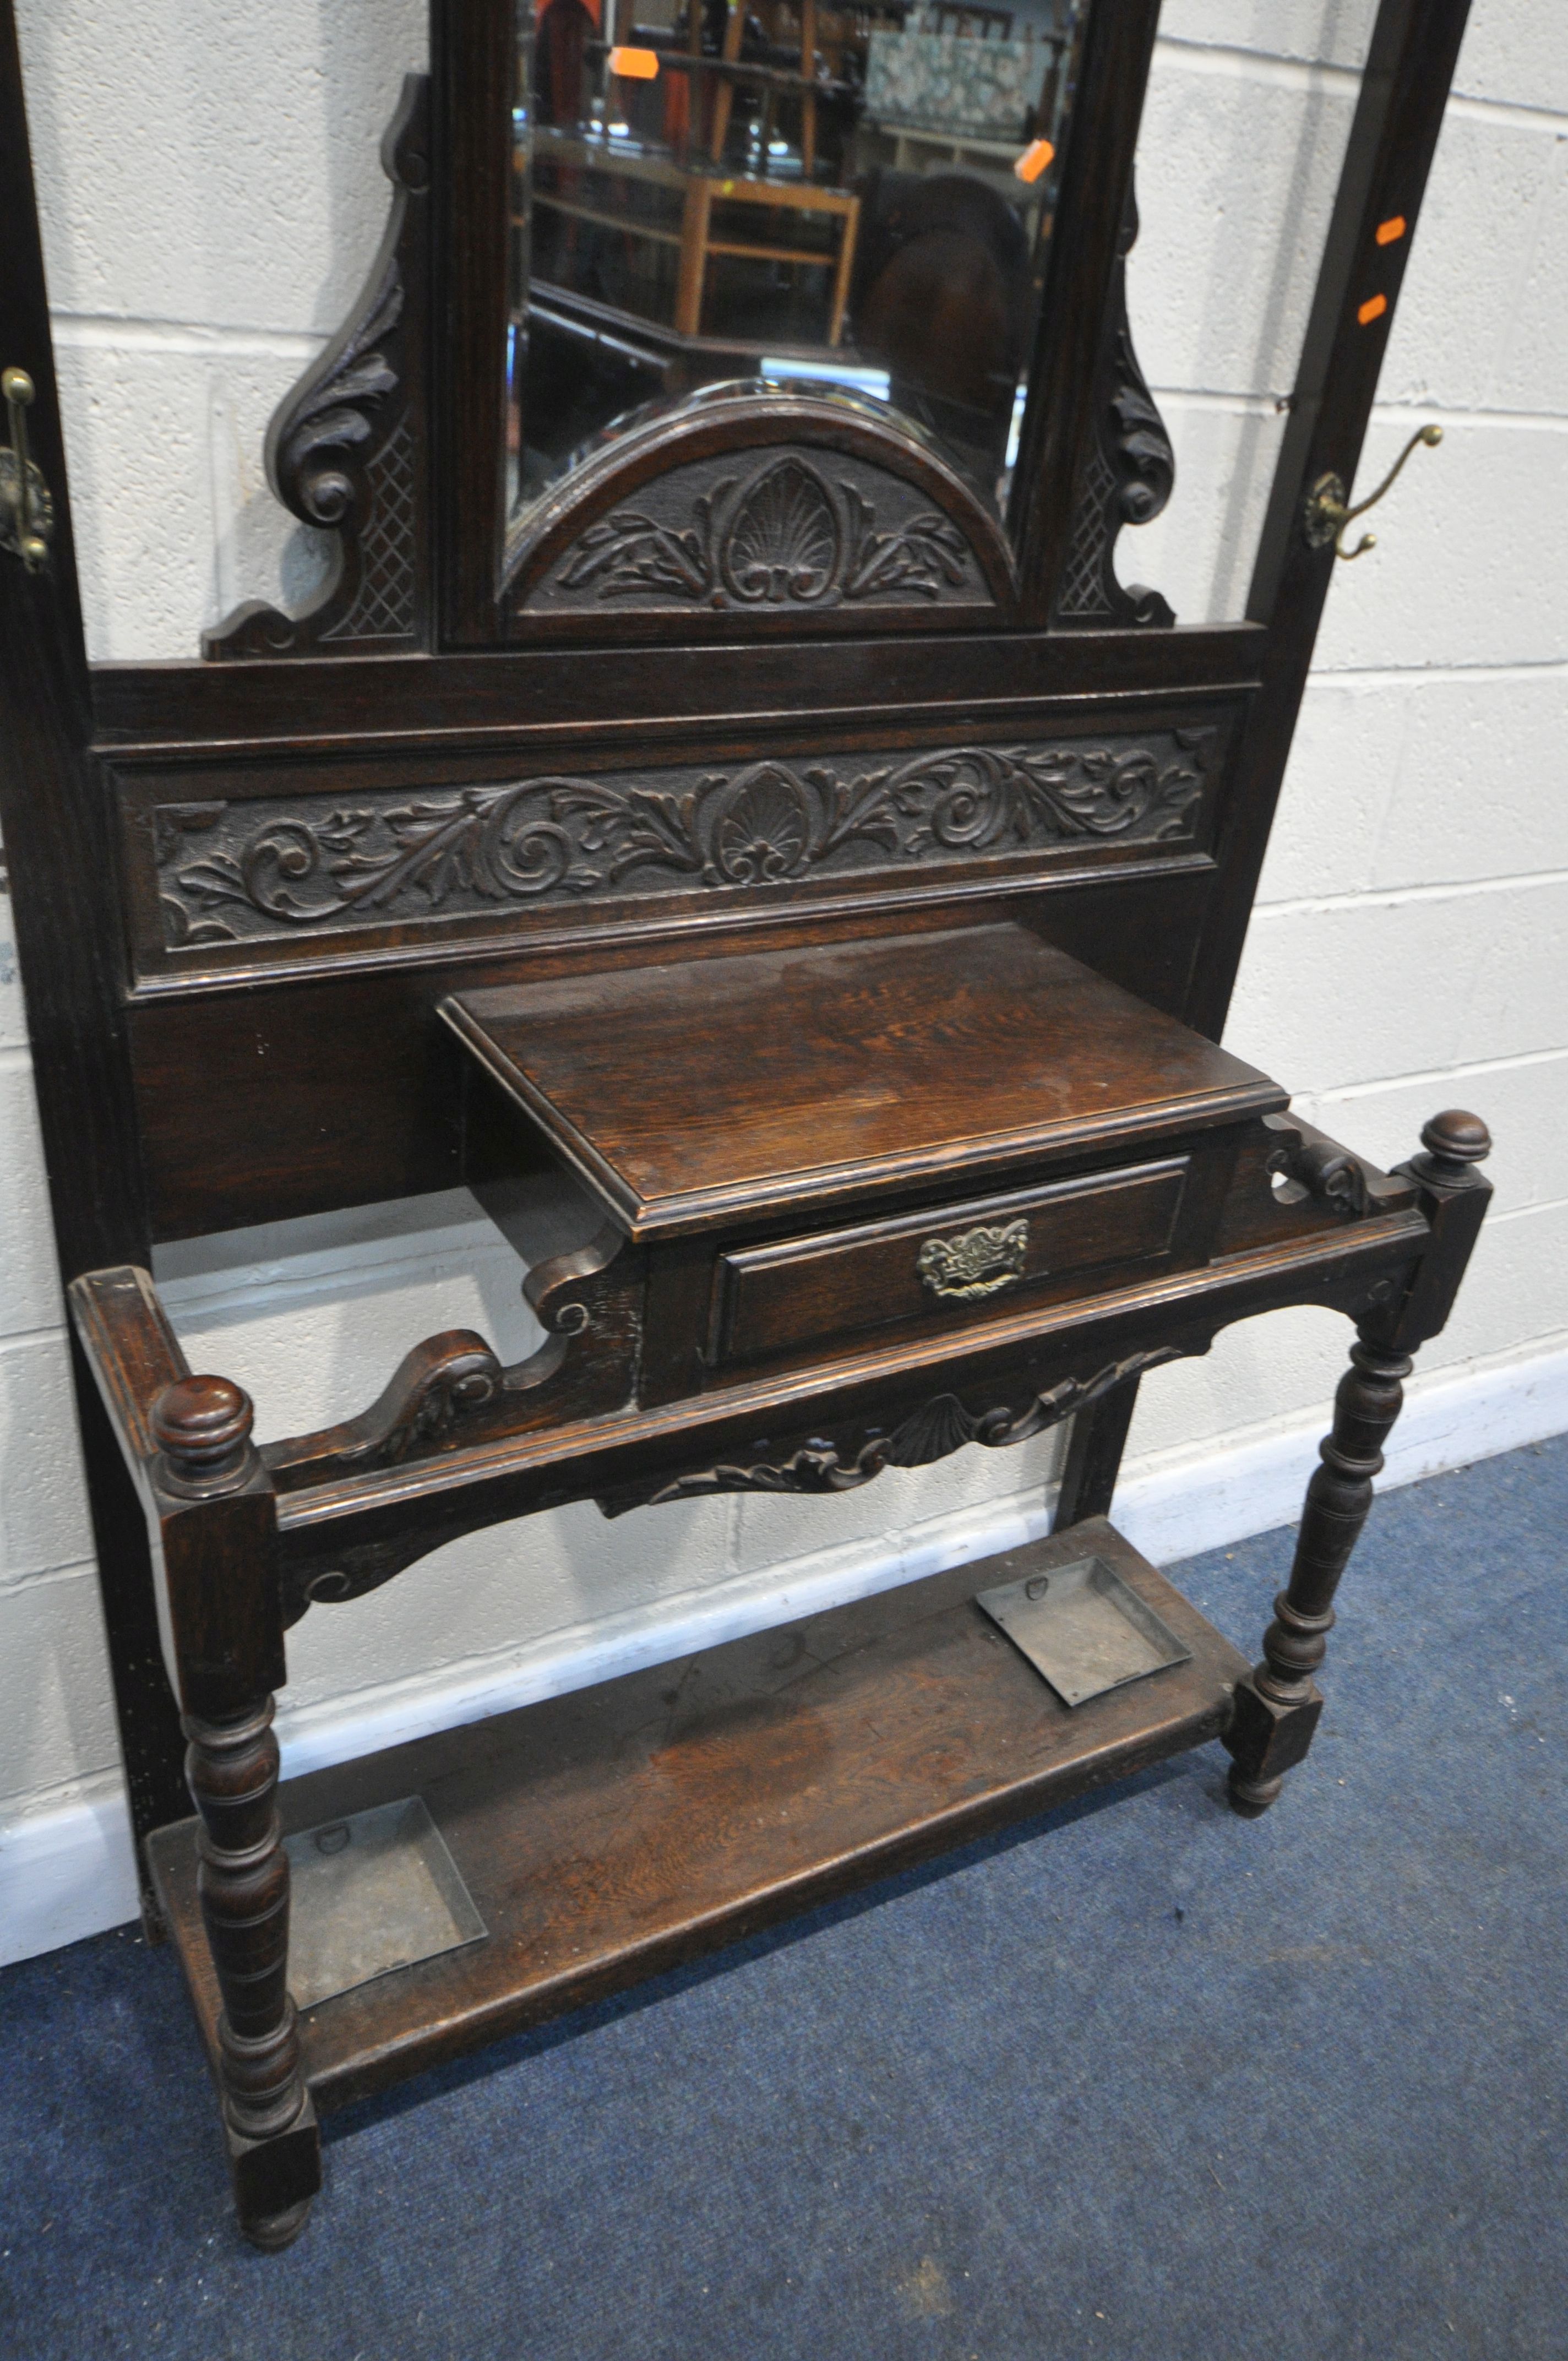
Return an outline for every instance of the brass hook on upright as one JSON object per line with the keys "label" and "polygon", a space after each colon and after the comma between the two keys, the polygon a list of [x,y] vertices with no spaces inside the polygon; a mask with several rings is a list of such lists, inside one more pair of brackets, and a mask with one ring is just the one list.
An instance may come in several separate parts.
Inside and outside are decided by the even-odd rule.
{"label": "brass hook on upright", "polygon": [[5,369],[0,384],[8,414],[10,433],[9,447],[0,447],[0,545],[17,555],[29,573],[40,570],[47,561],[54,521],[53,500],[42,472],[29,456],[26,412],[35,399],[35,387],[27,372],[15,367]]}
{"label": "brass hook on upright", "polygon": [[1348,524],[1382,500],[1419,444],[1435,448],[1442,440],[1442,428],[1431,423],[1412,435],[1387,475],[1368,498],[1352,507],[1346,504],[1346,486],[1337,474],[1326,473],[1315,481],[1304,505],[1303,528],[1308,544],[1317,549],[1332,544],[1337,556],[1349,561],[1376,546],[1376,535],[1365,534],[1354,549],[1347,549],[1342,544]]}

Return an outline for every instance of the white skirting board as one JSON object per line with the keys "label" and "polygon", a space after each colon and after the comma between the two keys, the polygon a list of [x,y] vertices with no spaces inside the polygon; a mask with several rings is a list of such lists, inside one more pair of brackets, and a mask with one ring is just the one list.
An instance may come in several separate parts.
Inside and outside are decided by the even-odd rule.
{"label": "white skirting board", "polygon": [[[324,1709],[279,1718],[285,1776],[311,1771],[780,1623],[1034,1539],[1048,1527],[1045,1503],[1036,1494],[927,1521],[896,1545],[861,1542],[731,1580],[669,1606],[552,1638],[499,1664],[489,1658],[457,1681],[403,1684]],[[1165,1565],[1296,1521],[1323,1422],[1321,1417],[1190,1457],[1167,1455],[1150,1465],[1129,1462],[1113,1510],[1117,1526],[1155,1563]],[[137,1905],[124,1794],[111,1789],[0,1826],[0,1963],[31,1957],[135,1917]],[[1568,1431],[1568,1348],[1413,1385],[1392,1441],[1380,1489],[1399,1486]],[[1230,1635],[1247,1649],[1261,1633],[1268,1601],[1259,1598],[1257,1633]]]}

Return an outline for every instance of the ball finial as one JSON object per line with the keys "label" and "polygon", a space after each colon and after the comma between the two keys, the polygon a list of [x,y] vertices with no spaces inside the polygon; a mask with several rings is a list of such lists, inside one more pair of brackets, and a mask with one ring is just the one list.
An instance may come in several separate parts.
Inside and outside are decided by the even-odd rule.
{"label": "ball finial", "polygon": [[151,1431],[171,1473],[183,1486],[224,1489],[242,1478],[248,1466],[254,1409],[249,1397],[237,1386],[219,1376],[189,1376],[166,1388],[152,1407]]}
{"label": "ball finial", "polygon": [[1420,1137],[1424,1147],[1440,1168],[1446,1166],[1454,1178],[1467,1167],[1482,1160],[1490,1153],[1493,1143],[1486,1126],[1477,1115],[1464,1110],[1453,1109],[1439,1113],[1424,1126]]}

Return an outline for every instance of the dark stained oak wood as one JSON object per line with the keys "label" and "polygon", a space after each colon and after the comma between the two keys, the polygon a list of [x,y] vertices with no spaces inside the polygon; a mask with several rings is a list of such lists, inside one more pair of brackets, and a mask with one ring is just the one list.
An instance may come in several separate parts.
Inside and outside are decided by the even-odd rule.
{"label": "dark stained oak wood", "polygon": [[1289,1582],[1276,1601],[1276,1614],[1264,1637],[1264,1660],[1237,1691],[1235,1719],[1225,1739],[1233,1758],[1229,1782],[1230,1801],[1244,1817],[1257,1817],[1277,1798],[1286,1772],[1306,1757],[1324,1703],[1311,1677],[1326,1653],[1326,1637],[1334,1621],[1332,1599],[1373,1501],[1373,1479],[1384,1465],[1381,1446],[1402,1405],[1402,1382],[1411,1372],[1410,1357],[1377,1347],[1365,1331],[1351,1352],[1352,1367],[1337,1390],[1333,1428],[1321,1447],[1321,1464],[1310,1480]]}
{"label": "dark stained oak wood", "polygon": [[294,2006],[287,1984],[291,1872],[274,1802],[280,1763],[269,1688],[282,1672],[276,1592],[269,1581],[273,1532],[269,1492],[251,1442],[254,1406],[241,1389],[222,1378],[183,1375],[155,1397],[148,1426],[155,1452],[148,1469],[157,1510],[172,1681],[183,1706],[187,1780],[199,1814],[196,1886],[204,1939],[221,2004],[215,2028],[215,2064],[241,2226],[258,2247],[276,2251],[300,2235],[320,2181],[319,2141],[302,2079]]}
{"label": "dark stained oak wood", "polygon": [[1465,1110],[1447,1110],[1422,1127],[1423,1152],[1400,1172],[1420,1191],[1432,1228],[1432,1243],[1406,1293],[1391,1292],[1372,1314],[1359,1321],[1350,1367],[1336,1393],[1334,1422],[1310,1482],[1290,1576],[1264,1638],[1264,1659],[1238,1690],[1236,1718],[1226,1741],[1233,1755],[1230,1800],[1244,1816],[1255,1817],[1277,1800],[1286,1772],[1306,1756],[1323,1705],[1312,1677],[1324,1657],[1334,1594],[1373,1501],[1373,1480],[1384,1465],[1382,1445],[1403,1403],[1402,1384],[1413,1367],[1409,1353],[1443,1327],[1490,1197],[1491,1186],[1476,1170],[1493,1144],[1484,1122]]}
{"label": "dark stained oak wood", "polygon": [[[1353,478],[1409,241],[1376,248],[1380,217],[1417,218],[1465,0],[1382,0],[1245,623],[1172,630],[1160,596],[1119,590],[1113,532],[1169,493],[1170,456],[1124,308],[1132,170],[1157,0],[1098,0],[1090,13],[1014,499],[1012,546],[950,473],[817,398],[755,397],[648,425],[590,464],[505,549],[501,426],[515,12],[500,0],[434,0],[427,197],[412,118],[399,148],[407,214],[363,304],[277,430],[307,511],[360,496],[411,423],[420,436],[395,621],[411,649],[87,668],[10,1],[0,7],[0,318],[40,395],[32,417],[59,522],[44,573],[0,558],[0,785],[121,1727],[137,1838],[148,1834],[219,2082],[241,2223],[264,2246],[296,2234],[320,2175],[311,2086],[335,2103],[1190,1743],[1230,1722],[1240,1801],[1263,1805],[1310,1738],[1320,1644],[1408,1356],[1446,1320],[1486,1205],[1484,1126],[1451,1111],[1393,1176],[1286,1116],[1284,1091],[1216,1047],[1332,562],[1302,540],[1301,500],[1319,471]],[[270,1719],[296,1619],[356,1598],[459,1534],[576,1500],[620,1511],[725,1490],[834,1495],[972,1444],[997,1450],[1073,1419],[1056,1552],[1127,1553],[1103,1525],[1139,1378],[1245,1317],[1295,1302],[1333,1307],[1361,1335],[1287,1591],[1254,1675],[1146,1567],[1131,1576],[1194,1642],[1194,1662],[1069,1716],[968,1602],[1000,1562],[286,1789],[291,1826],[423,1784],[492,1920],[490,1943],[292,2021]],[[545,1343],[512,1369],[466,1330],[414,1339],[366,1409],[328,1430],[252,1444],[243,1375],[192,1374],[147,1274],[153,1243],[447,1188],[465,1178],[518,1251]],[[703,519],[668,610],[624,617],[575,558],[643,530],[626,503]],[[777,469],[822,523],[817,564],[740,577],[731,556]],[[896,572],[922,611],[879,606],[872,534]],[[935,1241],[939,1270],[1007,1287],[938,1298],[919,1260]],[[361,621],[351,564],[320,629]],[[181,1716],[204,1834],[187,1817]]]}
{"label": "dark stained oak wood", "polygon": [[1060,1533],[1087,1518],[1110,1516],[1122,1458],[1135,1408],[1141,1374],[1130,1377],[1074,1419],[1059,1485],[1053,1530]]}
{"label": "dark stained oak wood", "polygon": [[[306,2077],[318,2105],[330,2110],[504,2033],[543,2020],[1219,1734],[1246,1662],[1108,1526],[1097,1522],[1059,1540],[990,1559],[700,1654],[284,1785],[284,1826],[301,1829],[406,1794],[422,1794],[489,1930],[488,1940],[383,1979],[306,2013],[300,2028]],[[1091,1551],[1106,1558],[1192,1652],[1192,1660],[1070,1710],[972,1602],[975,1591],[1065,1564]],[[214,2040],[214,1986],[193,1905],[192,1830],[188,1823],[155,1839],[156,1873],[210,2049]]]}
{"label": "dark stained oak wood", "polygon": [[725,1218],[817,1205],[1086,1148],[1106,1151],[1283,1107],[1286,1094],[1254,1069],[1151,1009],[1014,924],[955,932],[846,943],[453,996],[441,1012],[488,1074],[521,1104],[634,1238],[685,1235]]}
{"label": "dark stained oak wood", "polygon": [[[1431,1235],[1426,1222],[1408,1191],[1375,1217],[1328,1231],[1308,1220],[1294,1242],[1275,1241],[1192,1272],[1164,1274],[1049,1310],[994,1314],[982,1333],[879,1339],[827,1365],[819,1359],[736,1382],[700,1397],[653,1401],[609,1420],[587,1420],[549,1432],[472,1441],[458,1433],[445,1451],[363,1473],[323,1467],[310,1485],[280,1494],[278,1509],[286,1587],[294,1588],[350,1565],[383,1579],[456,1534],[574,1499],[645,1497],[718,1463],[785,1462],[815,1439],[829,1438],[840,1462],[852,1463],[871,1438],[950,1392],[959,1394],[977,1419],[995,1408],[1011,1416],[1066,1380],[1089,1380],[1145,1347],[1165,1357],[1204,1351],[1223,1326],[1288,1303],[1318,1302],[1357,1319],[1400,1300]],[[333,1598],[368,1586],[356,1578]]]}
{"label": "dark stained oak wood", "polygon": [[[571,950],[540,946],[525,953],[399,958],[283,983],[136,998],[130,1008],[130,1037],[153,1238],[160,1241],[450,1188],[460,1180],[462,1053],[436,1014],[444,996],[553,972],[601,972],[616,963],[602,944]],[[1024,909],[1049,940],[1158,1008],[1178,1012],[1186,992],[1193,921],[1212,881],[1204,873],[1187,870],[1116,884],[1080,879],[1069,890],[999,906]],[[790,934],[825,941],[865,931],[864,912],[844,911],[717,931],[683,928],[640,951],[666,962],[725,955]],[[912,930],[941,927],[950,909],[905,906],[899,922]]]}
{"label": "dark stained oak wood", "polygon": [[[435,370],[434,457],[437,485],[437,541],[434,555],[443,642],[455,647],[493,641],[503,537],[505,375],[517,49],[515,12],[490,0],[432,0],[430,21],[433,137],[433,170],[437,250],[443,260],[433,307]],[[441,365],[442,354],[461,356],[459,368]]]}
{"label": "dark stained oak wood", "polygon": [[478,752],[418,738],[329,758],[279,750],[268,760],[116,757],[114,767],[138,995],[488,952],[540,955],[559,947],[612,966],[655,955],[659,941],[861,910],[862,929],[926,907],[949,913],[1017,893],[1055,897],[1115,872],[1116,882],[1208,873],[1243,711],[1240,698],[1180,693],[1157,704],[1140,696],[1097,701],[1090,716],[1069,700],[1051,698],[843,733],[774,722],[730,732],[647,724],[635,757],[608,731],[597,745],[539,731]]}
{"label": "dark stained oak wood", "polygon": [[425,76],[410,74],[382,145],[382,165],[394,192],[390,219],[356,309],[275,414],[267,439],[268,473],[275,493],[303,522],[330,535],[331,574],[308,611],[290,617],[263,601],[249,600],[203,640],[208,659],[290,656],[321,649],[338,656],[410,652],[428,645],[433,634],[428,554],[431,539],[428,355],[430,252],[430,91]]}
{"label": "dark stained oak wood", "polygon": [[[29,417],[33,456],[53,494],[54,526],[47,566],[34,574],[0,551],[0,808],[56,1243],[63,1279],[100,1266],[149,1258],[147,1202],[121,995],[121,929],[109,809],[90,752],[93,718],[74,556],[73,531],[14,18],[7,5],[0,9],[0,368],[23,367],[37,389]],[[138,1836],[184,1806],[178,1718],[162,1671],[148,1547],[118,1450],[80,1351],[72,1354],[72,1374],[121,1746],[133,1825]]]}
{"label": "dark stained oak wood", "polygon": [[1024,699],[1248,689],[1260,679],[1268,641],[1263,627],[1244,621],[1151,635],[1135,632],[1052,634],[1040,630],[908,639],[875,635],[814,644],[756,644],[747,637],[694,649],[623,647],[608,624],[588,641],[594,697],[585,708],[583,651],[537,647],[448,653],[433,658],[361,656],[352,667],[317,657],[289,664],[106,664],[94,668],[91,687],[100,743],[107,753],[269,752],[279,747],[352,751],[413,739],[455,748],[524,739],[555,747],[617,735],[640,753],[673,722],[751,720],[796,725],[807,714],[824,729],[888,710],[952,717]]}
{"label": "dark stained oak wood", "polygon": [[[1011,550],[992,513],[962,474],[920,435],[872,409],[800,388],[759,387],[706,400],[702,408],[629,429],[545,492],[509,546],[503,614],[516,637],[579,636],[613,596],[618,638],[729,635],[740,612],[755,636],[862,629],[869,615],[903,632],[944,629],[966,610],[994,624],[1014,621],[1018,590]],[[728,564],[727,523],[744,528],[751,500],[782,478],[796,501],[808,501],[838,555],[822,572],[806,577],[809,603],[803,607],[789,587],[802,578],[781,547],[771,596],[759,598]],[[693,582],[683,591],[646,588],[619,578],[604,588],[604,555],[583,581],[571,561],[593,555],[592,535],[615,535],[618,511],[643,520],[651,506],[683,541]],[[916,522],[941,533],[939,559],[905,550],[905,569],[886,568],[886,546],[900,526]],[[877,589],[879,545],[892,586]]]}
{"label": "dark stained oak wood", "polygon": [[[812,1345],[829,1348],[837,1338],[923,1317],[952,1320],[955,1310],[981,1313],[1006,1297],[1007,1307],[1047,1286],[1082,1291],[1089,1273],[1131,1262],[1156,1264],[1168,1260],[1192,1164],[1189,1155],[913,1213],[839,1231],[723,1253],[716,1274],[711,1354],[714,1360],[740,1360]],[[949,1248],[961,1237],[1015,1227],[1025,1234],[1014,1257],[996,1268],[977,1264],[970,1283],[992,1291],[968,1299],[953,1290],[971,1276],[967,1268],[944,1290],[925,1249],[940,1232]]]}

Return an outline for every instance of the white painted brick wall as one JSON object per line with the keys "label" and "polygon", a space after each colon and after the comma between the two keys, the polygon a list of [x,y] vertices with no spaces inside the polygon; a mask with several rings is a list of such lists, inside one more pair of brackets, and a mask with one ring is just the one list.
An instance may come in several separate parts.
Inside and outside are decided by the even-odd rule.
{"label": "white painted brick wall", "polygon": [[[1406,1475],[1568,1422],[1568,41],[1540,0],[1476,0],[1361,477],[1370,486],[1416,422],[1439,417],[1445,446],[1417,457],[1380,521],[1377,554],[1337,577],[1226,1038],[1295,1087],[1303,1113],[1391,1163],[1439,1104],[1474,1103],[1497,1133],[1497,1202],[1452,1329],[1429,1350],[1402,1430]],[[276,0],[260,11],[230,0],[19,0],[92,652],[100,659],[190,657],[201,630],[245,596],[305,597],[321,551],[270,500],[259,458],[268,414],[350,302],[378,241],[386,199],[376,148],[404,71],[422,61],[422,0]],[[607,1524],[587,1506],[455,1545],[353,1609],[313,1613],[292,1638],[286,1743],[301,1764],[745,1626],[1038,1529],[1055,1456],[1050,1437],[1014,1455],[970,1454],[834,1502],[720,1499]],[[1165,520],[1121,544],[1124,574],[1164,588],[1186,620],[1237,614],[1346,126],[1372,0],[1168,0],[1138,165],[1144,230],[1131,269],[1135,334],[1178,445],[1179,489]],[[130,1907],[107,1680],[69,1409],[62,1332],[14,960],[0,950],[0,1893],[18,1912],[13,1950],[65,1938]],[[510,1258],[463,1197],[170,1253],[159,1267],[193,1357],[242,1378],[273,1433],[361,1407],[412,1338],[444,1324],[476,1324],[509,1356],[531,1343]],[[1345,1347],[1343,1323],[1310,1309],[1243,1326],[1144,1388],[1123,1510],[1151,1548],[1194,1547],[1288,1514]]]}

